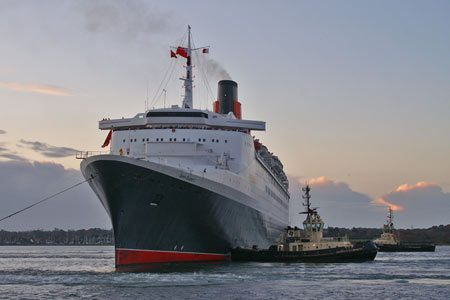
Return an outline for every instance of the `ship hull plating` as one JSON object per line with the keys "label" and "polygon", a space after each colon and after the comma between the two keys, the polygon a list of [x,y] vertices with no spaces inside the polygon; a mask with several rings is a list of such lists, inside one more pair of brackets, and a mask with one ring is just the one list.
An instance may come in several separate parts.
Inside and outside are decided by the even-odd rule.
{"label": "ship hull plating", "polygon": [[254,245],[266,248],[286,225],[275,222],[256,209],[242,203],[246,199],[234,200],[200,184],[201,178],[187,175],[178,170],[178,176],[173,174],[169,175],[163,169],[168,167],[161,166],[151,167],[149,163],[128,158],[103,156],[85,159],[81,165],[82,174],[87,178],[94,176],[89,183],[101,201],[111,219],[115,237],[116,259],[116,269],[120,271],[137,271],[169,264],[198,263],[211,263],[222,262],[228,259],[230,249],[234,247],[250,247]]}

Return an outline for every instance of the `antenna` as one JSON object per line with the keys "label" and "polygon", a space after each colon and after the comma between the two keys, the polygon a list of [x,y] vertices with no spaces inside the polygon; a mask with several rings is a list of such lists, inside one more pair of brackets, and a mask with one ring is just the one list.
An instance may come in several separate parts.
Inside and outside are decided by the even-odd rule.
{"label": "antenna", "polygon": [[163,89],[164,95],[164,108],[166,108],[166,94],[167,90],[165,89]]}
{"label": "antenna", "polygon": [[149,110],[148,109],[148,91],[149,81],[147,81],[147,85],[146,86],[147,90],[147,94],[145,107],[145,111]]}

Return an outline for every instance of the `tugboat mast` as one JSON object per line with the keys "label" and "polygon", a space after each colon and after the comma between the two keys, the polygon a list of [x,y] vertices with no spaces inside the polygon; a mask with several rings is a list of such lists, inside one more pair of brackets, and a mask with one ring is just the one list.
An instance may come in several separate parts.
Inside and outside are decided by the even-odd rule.
{"label": "tugboat mast", "polygon": [[192,86],[193,88],[192,72],[191,55],[192,51],[191,46],[191,35],[190,30],[191,28],[189,24],[188,27],[188,41],[187,54],[186,73],[186,77],[184,78],[179,78],[184,81],[185,93],[183,102],[182,107],[185,108],[192,109],[193,107],[193,93]]}
{"label": "tugboat mast", "polygon": [[306,200],[305,201],[303,204],[303,205],[306,209],[306,211],[302,213],[304,213],[309,215],[314,213],[315,211],[315,209],[311,209],[310,206],[310,200],[311,196],[310,193],[311,189],[310,189],[309,185],[306,185],[306,187],[301,189],[303,190],[301,191],[305,192],[305,195],[302,195],[302,198]]}
{"label": "tugboat mast", "polygon": [[392,228],[393,226],[393,221],[392,223],[393,218],[392,209],[393,208],[389,207],[389,211],[388,220],[387,219],[388,223],[388,226]]}

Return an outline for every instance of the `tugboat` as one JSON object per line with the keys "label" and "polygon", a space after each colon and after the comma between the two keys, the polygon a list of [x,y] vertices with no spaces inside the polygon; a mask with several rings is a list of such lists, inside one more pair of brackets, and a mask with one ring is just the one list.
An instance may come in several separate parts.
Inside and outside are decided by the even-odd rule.
{"label": "tugboat", "polygon": [[303,223],[303,234],[299,227],[287,227],[286,231],[277,239],[277,244],[272,246],[268,249],[258,249],[254,246],[252,249],[244,248],[235,248],[231,250],[231,257],[232,261],[282,262],[356,262],[373,261],[377,253],[377,248],[373,242],[363,242],[352,244],[347,237],[323,238],[323,231],[324,223],[319,215],[316,208],[311,208],[310,195],[311,188],[307,185],[302,189],[306,195],[301,196],[306,200],[303,204],[307,210],[299,214],[306,214],[306,218]]}
{"label": "tugboat", "polygon": [[403,243],[398,240],[394,232],[393,217],[392,209],[390,206],[386,224],[385,223],[383,227],[381,236],[373,241],[379,249],[380,252],[435,252],[435,244],[419,243]]}

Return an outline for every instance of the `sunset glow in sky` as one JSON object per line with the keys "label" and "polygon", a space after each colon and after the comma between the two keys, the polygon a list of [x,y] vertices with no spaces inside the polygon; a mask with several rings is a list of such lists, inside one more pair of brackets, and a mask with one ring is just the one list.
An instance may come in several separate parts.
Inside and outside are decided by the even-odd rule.
{"label": "sunset glow in sky", "polygon": [[[244,118],[266,121],[267,132],[255,134],[273,152],[280,158],[290,179],[292,199],[292,222],[297,222],[301,199],[300,185],[308,181],[312,187],[313,202],[320,207],[326,223],[331,226],[382,226],[390,204],[396,210],[395,224],[399,227],[423,227],[450,223],[450,1],[267,1],[187,1],[0,1],[0,190],[2,194],[0,210],[5,214],[46,196],[79,177],[79,163],[74,154],[76,150],[99,151],[107,132],[98,130],[98,121],[105,117],[115,118],[130,117],[144,111],[148,93],[150,107],[163,107],[163,97],[155,95],[169,65],[178,64],[167,88],[166,105],[181,104],[182,84],[177,78],[183,74],[183,61],[171,61],[168,47],[175,46],[191,24],[195,46],[210,46],[210,52],[195,62],[194,107],[211,110],[218,82],[226,73],[239,84],[239,97]],[[25,218],[3,224],[4,228],[25,230],[37,226],[66,228],[47,219],[54,212],[42,209],[34,222],[26,223]],[[108,219],[97,202],[91,219],[68,222],[66,227],[83,228],[90,226],[109,227]],[[41,179],[34,181],[31,175],[65,179],[58,185],[55,178],[52,188],[44,187],[47,181]],[[87,187],[80,192],[86,203],[98,201]],[[207,80],[213,95],[207,89],[201,75],[202,64],[206,65]],[[30,187],[29,192],[19,191],[24,184]]]}

